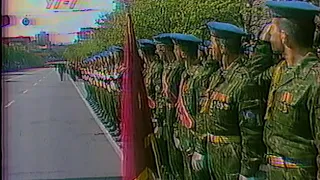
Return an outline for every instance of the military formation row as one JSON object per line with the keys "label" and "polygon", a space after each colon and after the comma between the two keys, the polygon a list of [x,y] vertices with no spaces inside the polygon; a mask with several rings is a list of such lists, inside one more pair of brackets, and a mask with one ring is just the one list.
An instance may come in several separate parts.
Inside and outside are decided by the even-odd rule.
{"label": "military formation row", "polygon": [[[208,22],[207,26],[211,33],[211,41],[200,45],[203,41],[192,35],[173,33],[158,34],[151,40],[139,40],[139,54],[144,63],[144,76],[152,115],[157,146],[153,147],[157,168],[155,172],[160,179],[185,180],[203,180],[207,179],[224,180],[253,179],[284,180],[313,180],[319,178],[320,124],[320,62],[313,48],[313,39],[315,30],[314,17],[320,12],[319,8],[309,3],[298,1],[268,1],[267,5],[273,12],[272,22],[265,26],[251,55],[246,57],[241,49],[242,39],[246,34],[242,29],[231,24],[219,22]],[[124,69],[122,65],[122,49],[118,48],[81,64],[82,76],[87,83],[88,100],[99,110],[107,125],[116,138],[121,134],[119,112],[121,73]],[[106,78],[115,73],[115,78]]]}

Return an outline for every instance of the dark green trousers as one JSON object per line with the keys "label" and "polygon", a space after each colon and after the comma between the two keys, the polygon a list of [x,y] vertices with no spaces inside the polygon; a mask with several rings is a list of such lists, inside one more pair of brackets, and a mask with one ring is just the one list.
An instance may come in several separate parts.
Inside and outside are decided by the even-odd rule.
{"label": "dark green trousers", "polygon": [[267,176],[267,180],[316,180],[317,178],[317,169],[316,167],[304,168],[293,169],[285,168],[280,168],[269,165],[267,165],[267,173],[266,171]]}
{"label": "dark green trousers", "polygon": [[183,156],[181,151],[175,147],[173,136],[174,130],[174,124],[175,124],[177,120],[176,115],[176,108],[167,106],[166,109],[166,117],[164,121],[163,129],[164,133],[164,139],[166,140],[167,144],[168,157],[169,165],[169,172],[172,176],[173,179],[180,180],[184,180],[184,165]]}
{"label": "dark green trousers", "polygon": [[208,143],[207,146],[207,157],[208,163],[207,161],[209,171],[211,178],[211,179],[222,180],[238,180],[240,171],[241,164],[240,162],[241,148],[240,144],[235,143],[223,144],[218,144]]}

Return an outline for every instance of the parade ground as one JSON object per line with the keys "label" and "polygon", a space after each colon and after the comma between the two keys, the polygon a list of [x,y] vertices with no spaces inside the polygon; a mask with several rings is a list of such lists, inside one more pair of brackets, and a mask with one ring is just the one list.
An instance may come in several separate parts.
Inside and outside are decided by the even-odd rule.
{"label": "parade ground", "polygon": [[114,146],[114,142],[108,139],[103,130],[96,121],[94,116],[86,104],[81,93],[81,88],[71,81],[66,73],[64,81],[60,81],[58,73],[52,68],[39,68],[18,72],[2,74],[2,106],[3,110],[2,117],[2,135],[4,168],[6,176],[5,180],[23,180],[54,179],[120,179],[121,169],[121,164],[120,157]]}

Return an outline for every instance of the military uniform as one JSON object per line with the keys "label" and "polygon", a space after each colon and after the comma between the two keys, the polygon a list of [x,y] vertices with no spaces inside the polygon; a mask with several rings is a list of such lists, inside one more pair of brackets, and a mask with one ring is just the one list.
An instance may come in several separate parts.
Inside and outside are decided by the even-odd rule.
{"label": "military uniform", "polygon": [[[188,68],[182,75],[180,87],[179,86],[180,91],[178,101],[178,110],[180,122],[181,124],[178,125],[178,130],[177,134],[181,144],[182,149],[187,152],[188,158],[186,158],[188,167],[190,167],[190,161],[190,157],[194,151],[199,152],[204,154],[204,152],[201,144],[197,144],[197,138],[206,132],[203,131],[206,124],[206,120],[200,114],[201,107],[200,104],[202,97],[205,93],[206,87],[208,87],[208,81],[210,75],[216,71],[216,67],[212,67],[206,68],[199,64]],[[200,172],[194,171],[190,168],[190,171],[194,179],[209,179],[208,171],[206,164],[202,164],[204,166]]]}
{"label": "military uniform", "polygon": [[[266,158],[268,165],[266,169],[267,175],[267,179],[281,179],[288,180],[294,179],[301,180],[308,179],[308,180],[320,178],[319,171],[319,140],[320,136],[319,114],[319,66],[320,68],[319,59],[314,53],[309,52],[294,65],[289,67],[285,60],[270,68],[268,75],[263,78],[272,78],[271,86],[268,98],[268,104],[267,113],[265,117],[266,121],[264,132],[264,141],[267,147],[267,153]],[[306,21],[310,18],[314,18],[314,15],[319,12],[319,8],[304,2],[273,2],[266,4],[281,18],[291,19],[295,15],[300,16],[300,21]],[[298,22],[296,21],[289,20],[293,22]]]}
{"label": "military uniform", "polygon": [[114,60],[114,64],[112,74],[111,73],[111,78],[112,80],[110,85],[112,94],[113,110],[113,114],[115,121],[116,125],[116,129],[115,133],[118,139],[118,141],[120,141],[120,137],[119,136],[121,131],[120,126],[121,121],[120,116],[120,111],[119,109],[121,108],[120,103],[121,84],[120,78],[121,80],[122,75],[119,68],[120,68],[119,64],[121,63],[120,54],[122,53],[122,49],[118,49],[113,52],[115,53]]}
{"label": "military uniform", "polygon": [[160,61],[155,54],[156,48],[155,42],[147,39],[138,40],[140,51],[140,55],[144,62],[144,71],[143,73],[145,80],[148,97],[148,101],[152,114],[152,119],[154,131],[155,138],[155,142],[153,142],[153,152],[155,157],[158,175],[159,178],[165,180],[170,178],[168,174],[169,166],[167,144],[162,133],[163,121],[165,117],[165,105],[163,100],[162,89],[162,85],[163,61]]}
{"label": "military uniform", "polygon": [[175,106],[178,94],[178,89],[180,81],[181,75],[185,68],[184,64],[174,59],[171,49],[173,45],[172,40],[169,33],[161,34],[153,38],[162,44],[161,53],[164,53],[159,57],[163,59],[164,63],[162,77],[162,86],[163,100],[165,104],[165,116],[162,127],[162,131],[163,137],[167,144],[168,157],[169,165],[169,172],[170,176],[169,179],[178,179],[176,180],[184,179],[183,164],[183,159],[181,151],[175,147],[173,136],[173,127],[177,121],[177,117],[176,110]]}
{"label": "military uniform", "polygon": [[[228,180],[238,179],[240,174],[246,177],[254,177],[258,171],[264,155],[264,148],[262,140],[263,117],[264,113],[263,105],[263,95],[258,91],[251,91],[258,86],[250,77],[248,70],[244,66],[242,57],[240,56],[231,63],[227,69],[220,69],[211,76],[206,99],[202,105],[202,110],[206,119],[206,133],[202,135],[208,158],[208,167],[211,175],[211,179]],[[210,29],[219,39],[240,38],[244,35],[242,30],[230,24],[214,22],[210,22],[208,25]]]}

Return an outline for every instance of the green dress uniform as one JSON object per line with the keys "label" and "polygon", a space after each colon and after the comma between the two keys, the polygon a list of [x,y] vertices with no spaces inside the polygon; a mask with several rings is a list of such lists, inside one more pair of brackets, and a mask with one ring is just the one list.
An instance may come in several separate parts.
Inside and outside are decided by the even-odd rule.
{"label": "green dress uniform", "polygon": [[167,141],[169,161],[171,172],[174,178],[179,179],[183,179],[184,175],[183,168],[182,153],[175,147],[173,138],[174,130],[175,126],[177,126],[177,114],[175,105],[178,94],[178,89],[181,76],[185,68],[184,65],[179,62],[175,62],[171,64],[167,64],[165,67],[163,86],[165,92],[166,102],[166,117],[163,126],[163,132],[165,137]]}
{"label": "green dress uniform", "polygon": [[[118,80],[121,78],[119,66],[119,65],[121,62],[121,56],[122,50],[119,46],[118,48],[114,48],[113,53],[113,58],[114,62],[111,74],[111,79],[110,86],[112,97],[112,105],[113,107],[112,111],[115,122],[115,135],[118,136],[120,135],[120,125],[121,121],[120,116],[120,101],[121,85],[121,81]],[[119,137],[118,140],[120,140]]]}
{"label": "green dress uniform", "polygon": [[[199,63],[192,65],[197,58],[197,52],[199,43],[200,44],[201,40],[191,35],[179,34],[173,34],[171,37],[175,43],[175,47],[178,55],[181,50],[188,56],[184,57],[178,57],[178,61],[181,61],[189,65],[182,64],[181,71],[175,74],[180,75],[180,80],[176,95],[177,99],[176,106],[177,119],[174,123],[174,133],[175,143],[176,147],[180,150],[182,155],[183,169],[184,179],[198,179],[195,173],[193,173],[191,165],[191,156],[193,152],[194,148],[194,125],[189,126],[192,121],[190,118],[191,115],[195,115],[197,110],[196,104],[196,100],[193,91],[184,93],[183,88],[184,83],[190,82],[192,76],[197,74],[191,74],[192,70],[191,69],[199,68],[201,65]],[[199,179],[206,178],[203,177]],[[179,143],[176,142],[179,141]]]}
{"label": "green dress uniform", "polygon": [[[202,96],[205,94],[206,88],[208,85],[209,76],[216,71],[216,67],[205,68],[200,65],[194,65],[186,70],[182,75],[180,87],[180,91],[178,100],[178,104],[179,110],[178,109],[179,116],[181,121],[185,121],[190,122],[183,125],[179,124],[179,128],[178,137],[179,137],[182,149],[187,152],[188,158],[186,158],[187,162],[186,166],[192,175],[192,179],[209,179],[209,176],[207,167],[204,163],[203,169],[199,172],[193,171],[190,167],[190,155],[195,151],[200,153],[205,154],[202,144],[197,144],[197,138],[201,137],[201,135],[205,133],[204,129],[206,125],[206,120],[200,114]],[[189,127],[185,127],[189,124]]]}
{"label": "green dress uniform", "polygon": [[167,144],[162,133],[163,121],[165,117],[165,104],[164,99],[162,93],[162,83],[163,63],[157,57],[155,53],[156,49],[155,42],[147,39],[138,40],[140,51],[140,55],[142,59],[144,59],[145,64],[144,65],[144,75],[147,92],[148,96],[149,106],[151,110],[152,114],[152,121],[154,125],[155,142],[153,142],[153,152],[155,157],[158,175],[159,178],[164,180],[169,179],[168,173],[169,164],[168,157]]}
{"label": "green dress uniform", "polygon": [[116,111],[116,107],[114,106],[115,102],[113,93],[112,85],[111,85],[114,80],[112,77],[112,73],[113,71],[112,67],[114,67],[114,63],[111,58],[112,54],[110,47],[108,50],[102,53],[102,56],[103,54],[105,60],[104,65],[101,69],[102,76],[100,88],[100,96],[102,104],[102,108],[104,112],[103,117],[102,115],[102,120],[107,129],[114,139],[118,142],[119,140],[118,136],[119,132],[117,124],[117,119],[115,111]]}
{"label": "green dress uniform", "polygon": [[[181,82],[180,92],[179,94],[181,97],[181,104],[184,104],[186,111],[189,115],[193,124],[192,132],[193,131],[192,135],[194,139],[193,146],[193,151],[199,153],[203,155],[203,163],[198,171],[193,169],[192,173],[193,175],[193,179],[210,179],[208,168],[206,161],[207,160],[205,148],[204,148],[202,139],[202,135],[206,133],[206,117],[202,115],[201,106],[203,103],[206,92],[209,86],[209,77],[215,72],[219,69],[218,61],[212,59],[204,56],[199,63],[201,63],[188,68],[183,76],[184,77]],[[183,107],[180,111],[183,112]]]}
{"label": "green dress uniform", "polygon": [[165,104],[165,116],[162,127],[162,131],[163,137],[167,144],[167,149],[169,168],[169,180],[177,180],[184,179],[183,163],[183,159],[181,151],[175,147],[174,138],[173,140],[174,127],[172,126],[176,125],[177,119],[177,114],[175,106],[178,95],[178,91],[181,75],[185,68],[184,64],[174,59],[172,52],[172,48],[173,44],[171,36],[171,33],[163,33],[165,34],[160,34],[154,37],[155,40],[163,45],[163,56],[161,56],[164,62],[161,82],[162,80],[162,90],[163,100]]}
{"label": "green dress uniform", "polygon": [[[226,180],[232,180],[239,179],[239,175],[249,178],[255,176],[259,169],[259,166],[262,162],[265,151],[262,140],[264,108],[263,107],[263,93],[254,90],[258,85],[251,77],[248,71],[243,64],[244,61],[241,55],[231,63],[227,69],[219,69],[211,78],[205,102],[202,106],[204,114],[207,120],[206,125],[207,132],[201,136],[204,138],[208,162],[207,161],[211,179]],[[210,22],[208,26],[215,36],[220,39],[227,40],[238,38],[239,41],[245,33],[237,27],[228,23]]]}
{"label": "green dress uniform", "polygon": [[[319,167],[320,167],[319,157],[320,145],[320,119],[319,92],[320,68],[319,59],[314,52],[309,52],[294,65],[289,67],[287,61],[283,61],[270,69],[272,76],[272,80],[268,100],[267,112],[265,117],[266,121],[264,131],[264,141],[267,147],[267,154],[266,158],[268,163],[267,170],[267,179],[280,179],[287,180],[291,179],[304,180],[311,180],[320,179]],[[301,21],[307,22],[314,18],[315,14],[319,13],[319,8],[308,3],[304,2],[270,2],[266,4],[281,18],[288,20],[293,23]]]}

